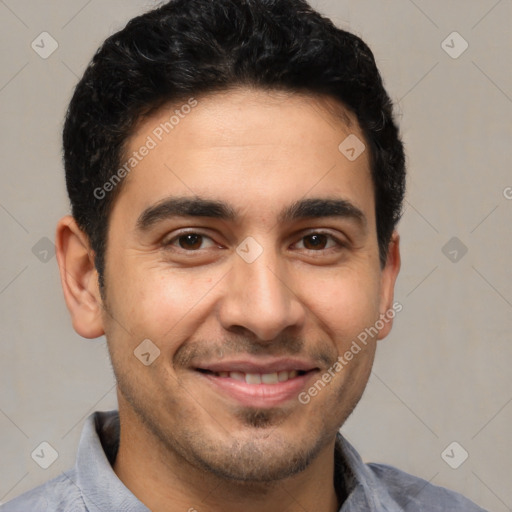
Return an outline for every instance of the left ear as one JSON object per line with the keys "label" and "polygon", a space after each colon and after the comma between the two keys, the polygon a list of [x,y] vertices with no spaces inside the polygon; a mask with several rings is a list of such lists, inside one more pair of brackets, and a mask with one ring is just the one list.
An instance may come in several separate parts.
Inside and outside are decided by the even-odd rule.
{"label": "left ear", "polygon": [[393,322],[393,317],[389,318],[389,311],[393,309],[393,303],[395,282],[399,272],[401,264],[399,245],[400,237],[397,231],[394,229],[388,247],[388,253],[385,267],[381,270],[381,285],[380,306],[379,308],[381,319],[384,314],[388,320],[384,322],[384,327],[379,332],[377,339],[382,339],[386,337],[391,330]]}

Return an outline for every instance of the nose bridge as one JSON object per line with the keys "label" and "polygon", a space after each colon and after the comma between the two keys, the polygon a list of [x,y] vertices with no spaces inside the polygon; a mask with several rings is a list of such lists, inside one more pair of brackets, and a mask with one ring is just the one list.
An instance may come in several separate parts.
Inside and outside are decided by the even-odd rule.
{"label": "nose bridge", "polygon": [[253,260],[244,256],[243,250],[254,251],[255,247],[251,247],[250,243],[246,246],[239,247],[239,254],[235,255],[232,269],[229,275],[221,309],[221,321],[225,329],[229,329],[238,326],[252,331],[259,339],[268,340],[275,338],[283,329],[300,324],[303,318],[302,306],[292,290],[291,283],[287,283],[286,270],[275,250],[268,248],[261,250],[259,255]]}

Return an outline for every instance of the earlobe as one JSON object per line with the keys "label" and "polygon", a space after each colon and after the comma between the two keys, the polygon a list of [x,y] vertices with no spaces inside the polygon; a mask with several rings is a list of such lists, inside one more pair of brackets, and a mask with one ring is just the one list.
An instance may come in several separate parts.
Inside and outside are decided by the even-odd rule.
{"label": "earlobe", "polygon": [[386,337],[391,330],[396,311],[393,305],[394,293],[394,289],[397,277],[400,270],[401,261],[399,245],[400,237],[397,231],[394,230],[390,241],[388,245],[388,252],[386,264],[381,273],[381,290],[380,315],[383,320],[384,326],[379,332],[378,339],[382,339]]}
{"label": "earlobe", "polygon": [[71,315],[73,327],[77,333],[86,338],[96,338],[104,334],[102,315],[102,300],[99,292],[98,275],[94,265],[93,251],[90,247],[88,238],[78,225],[73,217],[68,215],[59,221],[56,232],[56,251],[64,297],[69,311]]}

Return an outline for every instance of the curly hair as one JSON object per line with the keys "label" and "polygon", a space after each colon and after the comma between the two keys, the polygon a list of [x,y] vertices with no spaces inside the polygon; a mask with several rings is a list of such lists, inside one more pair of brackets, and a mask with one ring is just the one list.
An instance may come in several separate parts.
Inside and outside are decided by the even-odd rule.
{"label": "curly hair", "polygon": [[67,111],[63,132],[63,154],[67,188],[75,221],[88,237],[95,256],[95,264],[102,287],[109,215],[122,183],[104,197],[98,198],[94,191],[108,181],[121,164],[124,149],[139,120],[166,104],[242,86],[331,96],[357,117],[369,151],[374,193],[380,264],[384,266],[392,233],[402,214],[402,204],[405,191],[405,156],[397,125],[394,121],[392,103],[385,90],[371,50],[359,37],[338,28],[330,20],[311,8],[305,0],[171,0],[163,5],[129,21],[125,28],[106,39],[94,56],[76,87]]}

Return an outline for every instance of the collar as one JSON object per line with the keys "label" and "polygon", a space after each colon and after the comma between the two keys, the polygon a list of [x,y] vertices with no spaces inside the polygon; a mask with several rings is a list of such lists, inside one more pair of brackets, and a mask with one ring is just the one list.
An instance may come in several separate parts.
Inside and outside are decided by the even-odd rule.
{"label": "collar", "polygon": [[358,511],[379,512],[403,512],[403,510],[389,494],[385,485],[371,469],[368,465],[363,462],[359,454],[353,446],[338,432],[336,447],[336,465],[335,478],[339,478],[336,474],[342,472],[344,480],[347,481],[346,488],[345,501],[338,512],[354,512]]}
{"label": "collar", "polygon": [[112,467],[119,444],[119,414],[117,410],[105,412],[95,412],[88,417],[84,425],[78,449],[75,469],[76,484],[80,489],[88,511],[95,512],[119,511],[124,512],[151,512],[148,508],[138,500],[116,475]]}

